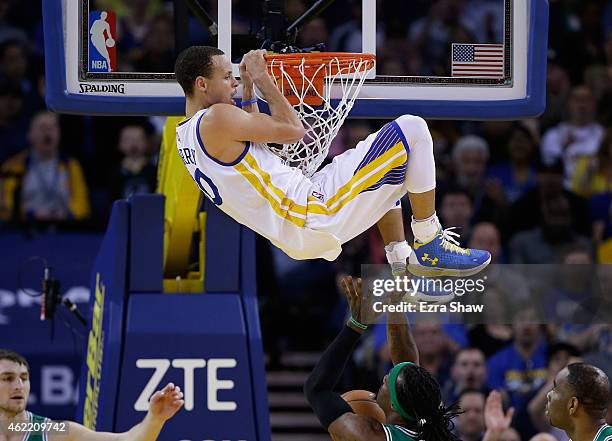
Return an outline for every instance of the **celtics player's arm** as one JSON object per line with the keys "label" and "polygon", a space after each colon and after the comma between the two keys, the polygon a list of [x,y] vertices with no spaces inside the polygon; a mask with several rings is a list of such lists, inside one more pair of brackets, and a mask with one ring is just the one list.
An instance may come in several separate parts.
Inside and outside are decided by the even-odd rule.
{"label": "celtics player's arm", "polygon": [[346,363],[351,354],[354,347],[363,331],[348,324],[341,331],[324,352],[313,370],[305,382],[304,391],[309,404],[322,425],[333,437],[337,441],[373,440],[384,439],[384,430],[380,424],[371,417],[356,415],[348,404],[334,389],[344,369]]}
{"label": "celtics player's arm", "polygon": [[418,348],[413,338],[409,324],[407,320],[406,314],[397,312],[387,314],[387,336],[391,359],[394,365],[403,362],[412,362],[419,365],[419,357]]}
{"label": "celtics player's arm", "polygon": [[[380,424],[372,418],[354,414],[352,409],[348,404],[334,389],[355,346],[364,330],[354,324],[354,320],[349,320],[334,340],[325,350],[304,385],[304,391],[307,399],[315,414],[324,428],[328,430],[336,441],[351,440],[377,440],[384,435],[384,430]],[[361,278],[355,284],[352,277],[348,276],[343,279],[342,288],[350,307],[352,317],[360,317],[361,307]]]}
{"label": "celtics player's arm", "polygon": [[348,413],[343,415],[336,420],[329,426],[328,431],[334,441],[382,441],[387,439],[382,424],[371,417],[352,413]]}
{"label": "celtics player's arm", "polygon": [[153,394],[150,400],[148,413],[140,423],[132,427],[129,431],[122,433],[96,432],[80,424],[72,422],[68,423],[68,434],[49,435],[50,441],[155,441],[167,420],[176,414],[176,412],[184,405],[183,394],[179,388],[170,383],[161,390]]}

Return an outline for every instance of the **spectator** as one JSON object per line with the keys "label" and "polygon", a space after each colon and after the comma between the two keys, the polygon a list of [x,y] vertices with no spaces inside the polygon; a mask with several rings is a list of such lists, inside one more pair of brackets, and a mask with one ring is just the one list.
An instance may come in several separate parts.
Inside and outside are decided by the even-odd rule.
{"label": "spectator", "polygon": [[560,61],[570,74],[571,79],[573,84],[581,84],[584,80],[584,73],[588,65],[602,62],[604,58],[602,44],[603,40],[602,25],[601,19],[602,15],[602,2],[596,1],[588,1],[575,3],[575,11],[570,18],[570,22],[573,23],[573,32],[567,34],[563,42],[563,47],[559,54]]}
{"label": "spectator", "polygon": [[123,128],[120,133],[118,149],[124,156],[120,164],[113,174],[110,182],[111,190],[111,196],[113,200],[126,198],[135,193],[151,193],[155,191],[156,179],[157,172],[156,167],[150,160],[148,153],[148,142],[146,130],[141,126],[135,125],[131,125]]}
{"label": "spectator", "polygon": [[28,54],[23,43],[17,40],[10,40],[3,42],[0,46],[0,71],[3,77],[20,85],[20,86],[25,94],[34,88],[26,76],[28,71]]}
{"label": "spectator", "polygon": [[172,18],[168,14],[162,13],[155,16],[149,24],[144,41],[144,50],[140,59],[137,60],[135,64],[136,70],[140,72],[173,72],[175,59],[174,48],[174,34]]}
{"label": "spectator", "polygon": [[448,358],[448,354],[453,352],[456,348],[453,342],[445,333],[441,324],[437,322],[430,321],[428,322],[415,323],[413,327],[413,336],[419,350],[420,356],[420,365],[433,375],[437,379],[439,384],[444,384],[449,376],[450,366],[450,361]]}
{"label": "spectator", "polygon": [[518,234],[510,241],[510,263],[525,264],[533,264],[538,263],[542,264],[560,262],[563,255],[563,250],[575,246],[579,246],[587,248],[592,247],[589,239],[575,233],[572,229],[572,222],[570,202],[565,196],[559,196],[544,201],[542,209],[542,226]]}
{"label": "spectator", "polygon": [[606,57],[605,63],[601,63],[590,65],[585,72],[585,82],[591,89],[598,103],[600,103],[599,110],[609,114],[609,110],[601,106],[603,103],[602,99],[612,92],[612,74],[611,70],[612,66],[612,32],[610,32],[607,37],[604,45],[605,59]]}
{"label": "spectator", "polygon": [[511,235],[517,232],[536,228],[544,224],[544,208],[547,200],[565,198],[569,204],[571,220],[571,231],[587,237],[591,235],[591,224],[588,205],[586,200],[563,188],[563,165],[560,159],[549,165],[539,160],[536,169],[536,187],[528,191],[513,204],[510,208],[508,217],[509,221],[507,233]]}
{"label": "spectator", "polygon": [[[505,291],[512,294],[513,298],[517,298],[524,299],[529,297],[530,292],[530,288],[524,273],[523,268],[512,265],[495,265],[500,264],[507,263],[507,258],[502,248],[501,233],[495,224],[488,222],[480,222],[473,227],[472,233],[468,242],[469,246],[477,246],[490,252],[492,257],[491,264],[487,270],[487,288],[498,286],[505,287]],[[491,324],[500,322],[495,320],[490,320],[487,322]],[[503,336],[508,332],[502,331]]]}
{"label": "spectator", "polygon": [[[362,52],[362,34],[361,30],[362,16],[362,9],[361,2],[357,0],[350,0],[348,8],[350,10],[345,11],[346,16],[350,15],[350,20],[335,27],[335,29],[331,34],[328,50],[343,52]],[[377,27],[377,47],[382,46],[384,35],[383,31]]]}
{"label": "spectator", "polygon": [[472,42],[473,38],[465,21],[461,9],[459,0],[435,0],[431,5],[427,16],[417,20],[409,27],[409,40],[413,42],[423,62],[420,75],[448,75],[451,43]]}
{"label": "spectator", "polygon": [[504,10],[496,0],[473,0],[465,3],[465,21],[471,32],[475,37],[475,41],[479,43],[503,43],[504,18],[503,13]]}
{"label": "spectator", "polygon": [[504,259],[500,232],[496,225],[490,222],[481,222],[473,226],[468,246],[489,251],[491,254],[491,263],[503,263]]}
{"label": "spectator", "polygon": [[[420,365],[433,375],[440,384],[445,384],[450,376],[450,362],[448,355],[456,349],[456,345],[444,331],[442,325],[437,321],[421,321],[412,325],[412,331],[415,342],[419,349]],[[377,326],[374,328],[375,336],[375,346],[381,360],[381,367],[383,371],[389,366],[390,360],[385,326]],[[418,315],[413,318],[418,321]]]}
{"label": "spectator", "polygon": [[327,26],[324,20],[319,17],[307,22],[300,31],[298,35],[299,47],[311,47],[323,42],[327,42],[329,38],[329,34]]}
{"label": "spectator", "polygon": [[564,183],[566,188],[570,188],[575,171],[577,159],[584,156],[594,157],[604,135],[603,127],[595,121],[596,113],[596,104],[594,96],[588,86],[582,85],[576,87],[572,90],[568,104],[568,117],[567,122],[563,122],[547,131],[544,135],[542,145],[542,158],[548,165],[561,158],[564,164]]}
{"label": "spectator", "polygon": [[475,326],[470,329],[468,333],[469,342],[471,346],[479,348],[484,354],[488,358],[507,346],[512,342],[513,336],[512,328],[507,323],[511,323],[509,311],[510,307],[509,292],[495,286],[487,287],[487,291],[483,298],[484,307],[482,316]]}
{"label": "spectator", "polygon": [[11,7],[11,0],[0,0],[0,44],[10,40],[17,40],[25,44],[27,43],[28,39],[26,32],[20,28],[16,27],[6,19]]}
{"label": "spectator", "polygon": [[459,350],[456,355],[451,370],[451,377],[444,386],[443,391],[444,401],[447,403],[452,403],[458,400],[463,390],[476,390],[488,395],[489,390],[486,384],[487,378],[486,363],[484,353],[479,349],[475,347],[466,347]]}
{"label": "spectator", "polygon": [[597,248],[597,259],[598,263],[612,263],[612,191],[593,196],[591,200],[591,211],[593,219],[593,239],[594,243]]}
{"label": "spectator", "polygon": [[118,30],[118,36],[117,47],[128,54],[129,58],[138,57],[137,53],[142,49],[144,40],[147,33],[151,19],[161,10],[161,0],[129,0],[125,2],[115,2],[112,0],[97,0],[99,10],[112,9],[117,13],[118,22],[117,26]]}
{"label": "spectator", "polygon": [[37,88],[28,76],[30,74],[29,69],[29,54],[26,48],[21,41],[15,40],[9,40],[0,45],[0,71],[2,76],[20,87],[24,101],[24,110],[28,116],[33,115],[37,111],[42,110],[41,103],[39,99]]}
{"label": "spectator", "polygon": [[489,152],[490,154],[490,162],[495,164],[508,159],[503,148],[499,148],[506,145],[509,137],[509,133],[514,123],[511,121],[504,121],[491,120],[479,122],[479,127],[478,134],[486,141],[487,145],[491,147]]}
{"label": "spectator", "polygon": [[489,147],[485,140],[476,136],[470,135],[460,138],[454,145],[452,153],[453,166],[455,173],[457,183],[462,186],[474,196],[482,185],[489,156]]}
{"label": "spectator", "polygon": [[468,191],[473,203],[473,218],[479,220],[497,220],[506,205],[504,193],[500,183],[494,180],[485,180],[485,175],[489,154],[489,147],[485,140],[479,137],[471,135],[460,138],[454,145],[452,155],[453,167],[455,174],[455,180]]}
{"label": "spectator", "polygon": [[2,172],[11,176],[4,181],[3,190],[5,205],[4,215],[10,215],[13,219],[52,222],[86,219],[89,215],[89,204],[87,188],[81,167],[77,161],[59,153],[60,131],[57,115],[48,111],[37,113],[32,121],[28,133],[29,149],[9,159],[2,167]]}
{"label": "spectator", "polygon": [[515,123],[510,130],[507,145],[507,152],[510,160],[500,164],[490,166],[487,172],[488,177],[497,179],[504,191],[505,200],[511,203],[515,201],[536,185],[536,172],[533,160],[534,155],[538,147],[537,142],[532,133],[525,126],[520,123]]}
{"label": "spectator", "polygon": [[24,111],[24,106],[23,95],[19,85],[4,79],[0,78],[0,139],[2,139],[2,148],[0,148],[0,163],[19,151],[26,145],[27,141],[26,134],[29,122],[28,117]]}
{"label": "spectator", "polygon": [[581,157],[577,159],[575,173],[572,182],[571,188],[575,193],[587,198],[597,194],[612,192],[612,130],[608,130],[599,147],[596,156],[592,157]]}
{"label": "spectator", "polygon": [[441,222],[445,225],[454,225],[461,229],[461,237],[464,241],[469,235],[472,212],[472,201],[467,191],[459,187],[451,187],[444,190],[440,199],[439,206],[439,213]]}
{"label": "spectator", "polygon": [[459,403],[462,413],[458,415],[456,419],[457,423],[457,433],[462,441],[481,441],[485,428],[485,420],[484,416],[486,395],[482,391],[473,389],[466,389],[459,395]]}
{"label": "spectator", "polygon": [[549,55],[547,68],[546,107],[544,114],[539,118],[541,127],[545,131],[554,126],[558,125],[563,120],[563,111],[566,107],[571,90],[571,84],[568,73],[563,67],[559,65],[554,56]]}
{"label": "spectator", "polygon": [[[559,325],[573,322],[576,317],[576,311],[582,302],[589,301],[594,294],[596,280],[594,270],[592,249],[588,247],[577,246],[569,248],[564,254],[562,270],[553,271],[549,280],[543,278],[542,283],[546,291],[543,297],[542,304],[546,312],[546,322]],[[578,344],[574,342],[580,349],[585,350]]]}
{"label": "spectator", "polygon": [[530,419],[526,409],[529,402],[546,381],[547,353],[547,345],[544,339],[539,325],[535,323],[535,311],[526,304],[514,304],[516,312],[513,325],[514,343],[501,350],[490,358],[488,362],[489,379],[488,384],[492,389],[504,389],[509,395],[513,406],[517,412],[514,426],[526,437],[532,436],[537,432]]}

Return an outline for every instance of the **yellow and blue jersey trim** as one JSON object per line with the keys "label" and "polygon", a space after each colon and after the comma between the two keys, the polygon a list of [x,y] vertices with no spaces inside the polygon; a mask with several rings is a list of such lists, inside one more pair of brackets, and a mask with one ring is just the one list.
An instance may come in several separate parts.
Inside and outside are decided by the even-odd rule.
{"label": "yellow and blue jersey trim", "polygon": [[[356,173],[363,168],[390,150],[397,149],[400,145],[408,154],[409,148],[404,135],[396,121],[392,121],[383,126],[377,135],[370,148],[368,153],[355,170]],[[404,183],[407,167],[407,160],[401,164],[391,169],[377,182],[362,191],[364,192],[373,191],[384,185],[400,185]]]}

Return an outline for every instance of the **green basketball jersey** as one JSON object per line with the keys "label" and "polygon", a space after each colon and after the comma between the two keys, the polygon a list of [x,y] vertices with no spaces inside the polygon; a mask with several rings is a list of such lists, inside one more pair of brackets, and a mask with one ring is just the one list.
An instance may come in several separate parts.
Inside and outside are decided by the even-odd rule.
{"label": "green basketball jersey", "polygon": [[593,440],[594,441],[611,441],[612,439],[612,426],[608,425],[609,424],[604,424],[599,430],[595,436]]}
{"label": "green basketball jersey", "polygon": [[382,424],[386,435],[386,441],[418,441],[418,434],[403,427],[396,425],[386,424]]}
{"label": "green basketball jersey", "polygon": [[[24,437],[23,441],[46,441],[48,440],[46,431],[41,430],[37,431],[28,432]],[[47,418],[40,416],[34,414],[28,411],[28,416],[29,422],[41,424],[50,422]]]}

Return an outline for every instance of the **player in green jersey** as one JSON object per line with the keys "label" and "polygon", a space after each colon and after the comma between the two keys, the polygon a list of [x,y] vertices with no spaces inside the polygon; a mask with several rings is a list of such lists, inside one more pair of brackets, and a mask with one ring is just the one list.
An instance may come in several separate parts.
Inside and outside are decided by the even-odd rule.
{"label": "player in green jersey", "polygon": [[434,377],[426,370],[418,365],[419,355],[404,314],[387,315],[387,333],[392,360],[395,366],[384,378],[376,399],[386,416],[385,424],[381,424],[372,417],[355,414],[347,403],[333,390],[354,347],[366,326],[359,322],[361,315],[361,279],[353,280],[350,276],[343,279],[343,288],[351,309],[351,319],[324,353],[307,380],[304,388],[308,401],[322,424],[336,441],[458,441],[457,436],[452,431],[453,426],[452,419],[459,411],[456,405],[446,407],[442,402],[440,387]]}
{"label": "player in green jersey", "polygon": [[606,423],[606,418],[610,402],[610,381],[606,374],[600,369],[586,363],[572,363],[558,373],[553,383],[553,387],[547,396],[546,413],[551,425],[564,430],[572,441],[612,441],[612,426]]}
{"label": "player in green jersey", "polygon": [[152,395],[149,404],[149,410],[143,421],[133,427],[125,433],[105,433],[93,431],[77,423],[69,421],[62,422],[50,420],[32,413],[26,410],[30,390],[29,367],[24,357],[17,353],[6,349],[0,349],[0,441],[152,441],[156,440],[165,422],[175,414],[183,404],[183,394],[179,388],[170,383],[161,390]]}

